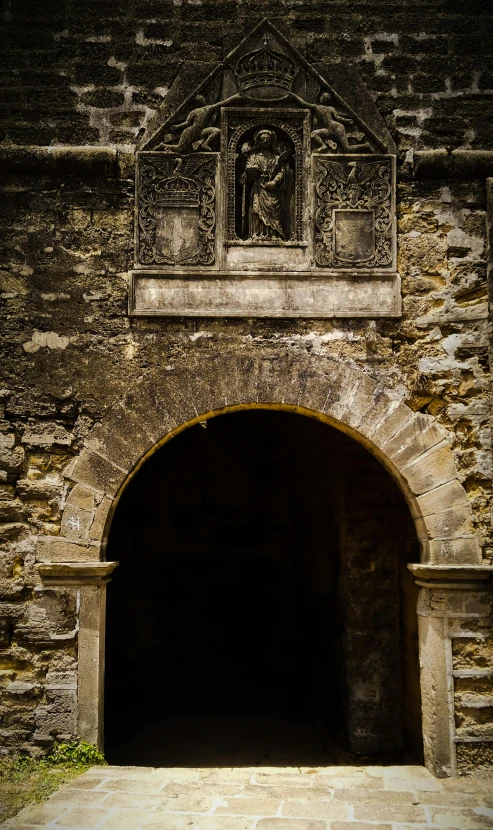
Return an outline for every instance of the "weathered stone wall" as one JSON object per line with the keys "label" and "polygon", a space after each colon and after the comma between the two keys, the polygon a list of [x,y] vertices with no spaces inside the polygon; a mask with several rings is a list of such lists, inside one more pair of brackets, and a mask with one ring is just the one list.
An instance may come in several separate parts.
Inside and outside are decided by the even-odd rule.
{"label": "weathered stone wall", "polygon": [[[481,535],[484,563],[493,561],[491,530],[491,455],[486,268],[486,192],[484,179],[414,180],[412,151],[439,148],[488,149],[492,147],[493,67],[488,35],[492,22],[481,3],[359,4],[269,3],[269,15],[313,61],[341,57],[357,65],[399,146],[399,267],[403,281],[403,318],[398,320],[217,320],[130,320],[127,315],[127,279],[132,264],[133,146],[165,97],[183,60],[215,61],[262,17],[265,4],[176,0],[172,3],[77,2],[24,3],[10,0],[3,15],[2,124],[0,152],[9,164],[2,186],[2,263],[0,293],[3,309],[0,444],[0,519],[2,744],[5,748],[42,746],[51,736],[75,733],[76,592],[43,588],[36,567],[49,547],[37,537],[53,537],[58,559],[67,558],[63,538],[91,545],[97,559],[100,528],[91,527],[93,501],[103,495],[79,490],[71,498],[82,512],[79,527],[60,524],[70,485],[62,474],[96,421],[139,380],[157,367],[165,374],[177,364],[214,360],[217,355],[275,357],[287,364],[298,356],[329,356],[345,365],[359,367],[397,399],[404,399],[412,409],[434,417],[447,430],[458,471],[472,509],[474,527]],[[484,675],[457,680],[457,723],[474,737],[491,735],[491,680],[490,617],[483,617],[482,630],[457,640],[457,655],[468,643],[468,658]],[[77,150],[73,157],[54,152],[19,155],[16,146],[60,144],[110,146],[114,155]],[[464,714],[465,694],[483,704],[480,715]],[[471,761],[464,751],[464,769]]]}
{"label": "weathered stone wall", "polygon": [[411,5],[403,0],[391,2],[332,0],[329,4],[315,0],[274,0],[267,6],[257,0],[167,0],[158,2],[101,0],[55,0],[48,5],[39,0],[8,0],[4,13],[4,68],[2,72],[2,140],[9,139],[16,144],[133,144],[164,99],[182,63],[187,60],[218,61],[267,13],[274,24],[284,28],[297,45],[305,45],[309,61],[341,58],[357,65],[391,129],[399,138],[401,149],[428,147],[492,148],[491,119],[493,112],[493,60],[489,46],[492,22],[491,13],[480,0],[463,3],[440,0],[421,0]]}

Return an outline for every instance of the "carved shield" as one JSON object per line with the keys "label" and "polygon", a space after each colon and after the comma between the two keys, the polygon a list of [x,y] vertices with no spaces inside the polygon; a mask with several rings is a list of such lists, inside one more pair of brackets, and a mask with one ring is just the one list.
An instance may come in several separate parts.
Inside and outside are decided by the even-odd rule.
{"label": "carved shield", "polygon": [[167,204],[157,206],[155,214],[156,219],[155,240],[155,249],[163,258],[175,264],[186,264],[187,261],[198,257],[199,251],[198,224],[199,214],[198,207],[181,206],[172,208]]}
{"label": "carved shield", "polygon": [[335,249],[336,258],[343,262],[354,263],[364,263],[373,257],[375,253],[375,217],[373,211],[357,210],[333,210]]}

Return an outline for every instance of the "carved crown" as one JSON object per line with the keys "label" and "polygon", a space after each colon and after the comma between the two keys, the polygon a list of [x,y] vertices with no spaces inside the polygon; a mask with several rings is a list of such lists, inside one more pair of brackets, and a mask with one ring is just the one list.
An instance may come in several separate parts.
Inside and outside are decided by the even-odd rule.
{"label": "carved crown", "polygon": [[162,206],[179,208],[180,207],[197,207],[199,204],[200,189],[199,184],[192,180],[182,176],[177,175],[164,181],[159,188],[159,196],[156,202]]}
{"label": "carved crown", "polygon": [[261,48],[245,55],[239,59],[236,65],[235,73],[240,93],[245,93],[248,97],[260,100],[266,100],[285,97],[291,90],[294,79],[297,73],[297,67],[295,61],[287,55],[271,48],[269,44],[269,38],[266,34]]}

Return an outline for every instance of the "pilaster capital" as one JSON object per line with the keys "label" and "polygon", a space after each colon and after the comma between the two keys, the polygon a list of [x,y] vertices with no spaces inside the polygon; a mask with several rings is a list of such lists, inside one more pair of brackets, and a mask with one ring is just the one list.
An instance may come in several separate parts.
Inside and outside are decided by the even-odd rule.
{"label": "pilaster capital", "polygon": [[67,587],[92,586],[97,587],[105,584],[110,581],[111,575],[114,569],[118,566],[118,562],[70,562],[42,563],[38,565],[40,575],[44,584],[48,586],[63,586]]}
{"label": "pilaster capital", "polygon": [[493,565],[457,564],[414,564],[407,564],[418,586],[426,588],[470,590],[484,590],[488,587],[486,583],[493,574]]}

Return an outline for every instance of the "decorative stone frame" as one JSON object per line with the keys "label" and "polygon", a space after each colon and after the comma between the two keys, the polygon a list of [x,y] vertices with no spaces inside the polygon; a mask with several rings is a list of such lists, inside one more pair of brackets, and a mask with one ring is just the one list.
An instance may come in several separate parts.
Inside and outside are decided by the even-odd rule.
{"label": "decorative stone frame", "polygon": [[[385,274],[386,269],[390,274],[397,271],[396,194],[396,157],[391,155],[335,155],[314,154],[312,158],[313,182],[315,193],[314,215],[315,223],[315,261],[318,267],[330,269],[335,266],[349,269],[352,274],[365,273],[357,270],[362,266],[371,268],[374,273]],[[346,261],[338,255],[335,228],[337,214],[358,214],[373,218],[373,255],[365,261]],[[357,170],[360,178],[352,180],[351,165],[355,174]]]}
{"label": "decorative stone frame", "polygon": [[[153,239],[156,229],[157,217],[156,213],[161,204],[160,199],[168,198],[170,214],[187,204],[186,197],[195,197],[196,203],[193,208],[196,214],[197,230],[197,251],[195,256],[189,259],[189,265],[202,266],[213,266],[216,256],[215,247],[215,214],[217,153],[198,153],[191,157],[151,152],[143,152],[139,154],[136,170],[136,192],[140,198],[136,199],[135,222],[135,248],[138,267],[158,267],[163,264],[168,265],[180,265],[156,250]],[[185,193],[179,188],[182,182],[189,186],[194,185],[194,193]],[[173,167],[178,165],[184,167],[180,173],[173,173]]]}
{"label": "decorative stone frame", "polygon": [[[165,372],[153,369],[85,438],[85,448],[64,473],[79,497],[69,502],[62,518],[62,535],[71,536],[72,519],[80,518],[86,534],[76,541],[54,537],[39,540],[38,559],[80,564],[99,574],[98,562],[104,555],[113,510],[127,481],[156,449],[189,426],[220,414],[247,408],[268,408],[308,415],[347,433],[374,454],[396,481],[407,501],[421,546],[421,563],[411,566],[422,589],[419,604],[420,655],[425,764],[437,777],[455,774],[455,740],[451,686],[450,643],[447,618],[471,612],[476,591],[483,591],[492,568],[481,565],[481,551],[472,523],[470,505],[457,474],[448,434],[432,417],[415,412],[360,369],[331,358],[302,355],[285,359],[275,355],[254,357],[226,355],[208,360],[197,356],[195,364]],[[104,681],[104,583],[96,576],[98,598],[86,614],[80,613],[79,731],[82,738],[102,745],[102,708]],[[98,505],[88,522],[86,508],[79,507],[84,493],[94,496]],[[454,596],[450,604],[433,602],[433,592]],[[40,569],[43,580],[51,578],[45,564]],[[91,683],[84,676],[88,665],[92,666]],[[67,584],[64,568],[58,575]],[[92,654],[84,653],[83,642]],[[106,563],[111,571],[116,563]]]}
{"label": "decorative stone frame", "polygon": [[[196,150],[217,148],[217,134],[209,145],[204,137],[208,130],[221,132],[216,190],[215,256],[207,258],[160,255],[152,241],[152,217],[143,261],[138,250],[129,285],[129,315],[137,317],[327,318],[342,317],[398,318],[401,314],[401,288],[396,259],[395,204],[395,168],[396,146],[364,83],[352,67],[347,66],[336,88],[323,77],[323,65],[311,63],[265,18],[207,75],[186,63],[176,78],[149,135],[144,136],[137,154],[137,168],[141,167],[140,155],[150,150],[164,158],[179,151],[191,160]],[[280,241],[238,238],[235,210],[237,195],[235,144],[241,132],[254,124],[284,131],[293,140],[295,165],[294,202],[290,239]],[[341,168],[346,194],[361,191],[363,205],[340,211],[329,233],[328,222],[314,224],[316,194],[311,172],[316,159],[323,159],[328,151],[335,152],[334,169]],[[349,138],[335,140],[332,129],[314,131],[328,132],[327,141],[312,151],[312,126],[324,122],[322,97],[327,92],[345,121],[357,129],[358,143],[349,144]],[[249,71],[251,85],[245,86],[238,77],[238,65],[263,50],[264,37],[271,38],[275,54],[288,66],[273,72],[266,66]],[[391,194],[383,199],[372,199],[364,187],[371,160],[384,159],[391,168]],[[188,239],[195,229],[181,217],[173,239]],[[352,257],[332,256],[330,237],[347,249],[352,238]],[[136,192],[137,211],[146,223],[155,206],[139,207],[142,195],[138,184]],[[357,257],[360,238],[376,245],[371,257]],[[183,128],[185,115],[197,127],[198,133],[183,131],[177,144],[169,138]],[[273,79],[277,94],[265,94]],[[340,163],[344,160],[357,166],[350,171]],[[385,211],[392,213],[389,221],[383,219]],[[220,113],[221,129],[214,121]],[[324,118],[332,119],[330,106]],[[367,233],[368,224],[373,224],[373,232]],[[197,107],[197,94],[204,100]],[[296,68],[291,78],[289,66]],[[198,83],[193,91],[192,77]]]}

